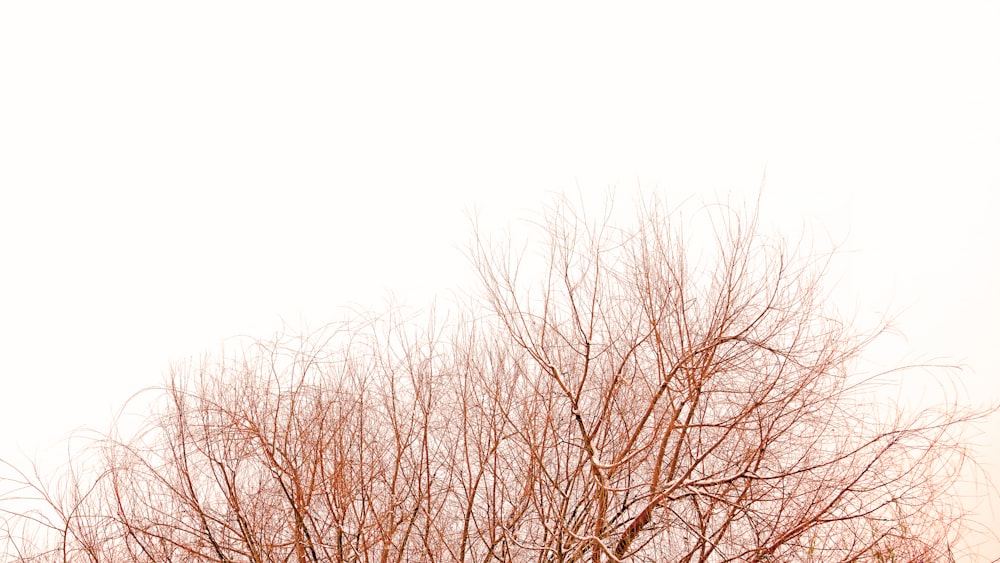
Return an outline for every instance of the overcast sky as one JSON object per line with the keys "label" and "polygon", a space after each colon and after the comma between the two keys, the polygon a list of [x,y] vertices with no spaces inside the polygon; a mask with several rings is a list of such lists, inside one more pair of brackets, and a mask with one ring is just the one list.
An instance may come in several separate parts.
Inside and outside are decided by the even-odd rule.
{"label": "overcast sky", "polygon": [[[962,364],[965,399],[979,405],[999,401],[1000,231],[994,217],[1000,205],[1000,11],[998,1],[900,2],[660,2],[645,4],[414,2],[199,2],[2,2],[0,11],[0,459],[34,455],[81,427],[106,429],[112,414],[135,390],[159,383],[170,363],[217,350],[233,335],[270,336],[285,323],[294,329],[335,320],[347,305],[376,306],[391,292],[413,306],[472,279],[462,252],[471,234],[466,210],[478,206],[491,228],[535,212],[551,192],[580,191],[590,198],[613,186],[626,198],[640,185],[672,198],[755,197],[766,168],[762,205],[766,229],[839,243],[837,302],[864,321],[895,311],[903,338],[889,338],[872,352],[883,365],[932,360]],[[982,459],[997,464],[1000,424],[995,418],[980,437]]]}

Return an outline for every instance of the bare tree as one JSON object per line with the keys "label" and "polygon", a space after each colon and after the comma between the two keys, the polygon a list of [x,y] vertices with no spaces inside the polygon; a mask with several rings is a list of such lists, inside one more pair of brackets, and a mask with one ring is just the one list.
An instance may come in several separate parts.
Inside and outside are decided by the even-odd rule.
{"label": "bare tree", "polygon": [[[979,415],[950,403],[916,413],[887,409],[872,397],[879,380],[852,374],[854,363],[874,335],[859,334],[827,312],[822,283],[828,256],[800,256],[758,233],[756,214],[721,205],[702,208],[698,215],[715,235],[708,245],[684,238],[681,219],[654,199],[640,206],[636,222],[622,228],[560,200],[543,219],[541,252],[517,254],[478,236],[471,256],[483,283],[482,304],[462,308],[447,322],[430,315],[420,324],[391,314],[331,327],[306,337],[259,342],[235,356],[176,366],[141,431],[93,442],[85,470],[74,469],[55,487],[20,473],[13,481],[42,495],[40,512],[14,511],[8,517],[8,554],[37,561],[547,561],[949,561],[964,517],[951,489],[965,460],[959,434],[965,422]],[[29,545],[24,522],[35,522],[38,536]]]}

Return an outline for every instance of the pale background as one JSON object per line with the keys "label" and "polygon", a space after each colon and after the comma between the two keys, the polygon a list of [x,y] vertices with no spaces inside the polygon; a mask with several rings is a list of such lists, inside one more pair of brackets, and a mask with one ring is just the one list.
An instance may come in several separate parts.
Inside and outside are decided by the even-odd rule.
{"label": "pale background", "polygon": [[[1000,231],[994,220],[1000,195],[1000,2],[660,2],[651,4],[412,2],[0,2],[0,458],[16,461],[45,455],[77,428],[106,429],[115,410],[136,390],[159,383],[170,363],[217,350],[233,335],[270,336],[284,324],[296,329],[337,319],[348,304],[378,308],[389,295],[416,307],[449,288],[468,286],[472,277],[462,253],[471,233],[466,210],[477,205],[489,229],[535,212],[552,191],[598,196],[611,186],[627,199],[639,185],[672,198],[755,198],[766,167],[762,203],[766,229],[842,245],[835,271],[837,305],[864,324],[887,312],[901,312],[897,327],[907,338],[890,338],[872,349],[872,361],[885,366],[931,360],[962,364],[962,400],[981,406],[999,401]],[[1000,418],[982,427],[976,457],[999,478]],[[999,521],[982,502],[980,517],[987,528]],[[996,542],[978,548],[985,559],[1000,556]]]}

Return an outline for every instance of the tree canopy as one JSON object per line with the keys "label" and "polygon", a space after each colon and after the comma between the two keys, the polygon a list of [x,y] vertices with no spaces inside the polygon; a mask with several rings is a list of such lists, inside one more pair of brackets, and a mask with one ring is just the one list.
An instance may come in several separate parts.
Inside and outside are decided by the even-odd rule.
{"label": "tree canopy", "polygon": [[[652,197],[640,204],[633,222],[618,222],[558,199],[542,217],[534,242],[521,251],[477,233],[469,254],[482,286],[465,304],[412,319],[395,310],[363,314],[306,335],[260,340],[240,352],[174,366],[164,387],[139,396],[154,399],[139,429],[96,438],[54,484],[21,471],[7,480],[41,500],[41,506],[6,511],[7,552],[27,561],[395,561],[948,561],[963,528],[962,509],[952,489],[965,461],[961,430],[977,414],[949,401],[925,410],[905,411],[878,401],[879,378],[854,372],[859,356],[879,331],[859,331],[828,308],[823,281],[830,254],[799,254],[781,239],[761,234],[755,211],[705,205],[689,220]],[[685,235],[691,219],[715,237],[696,241]]]}

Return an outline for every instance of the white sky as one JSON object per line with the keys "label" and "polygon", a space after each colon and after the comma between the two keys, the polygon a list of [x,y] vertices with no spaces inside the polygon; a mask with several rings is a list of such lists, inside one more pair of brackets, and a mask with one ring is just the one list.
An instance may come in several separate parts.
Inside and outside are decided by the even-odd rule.
{"label": "white sky", "polygon": [[[232,335],[269,336],[281,327],[334,321],[345,304],[380,304],[391,290],[412,306],[472,278],[461,252],[471,233],[464,211],[475,203],[493,224],[532,213],[550,190],[601,194],[611,185],[628,198],[638,183],[672,197],[753,196],[767,167],[763,204],[767,225],[793,236],[806,229],[843,243],[838,298],[864,318],[904,310],[897,327],[908,338],[885,341],[877,350],[886,365],[937,358],[964,363],[966,392],[978,404],[999,401],[1000,229],[993,221],[1000,195],[1000,2],[909,2],[762,2],[550,3],[394,2],[2,2],[0,15],[0,459],[34,455],[81,426],[105,429],[112,413],[136,389],[159,383],[170,362],[216,350]],[[979,439],[1000,480],[1000,419]]]}

